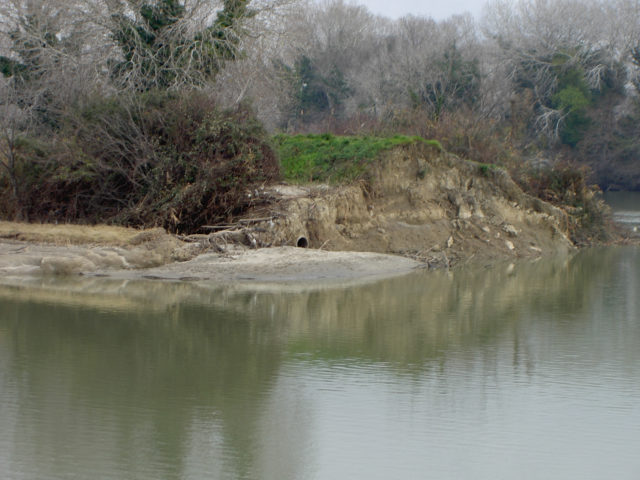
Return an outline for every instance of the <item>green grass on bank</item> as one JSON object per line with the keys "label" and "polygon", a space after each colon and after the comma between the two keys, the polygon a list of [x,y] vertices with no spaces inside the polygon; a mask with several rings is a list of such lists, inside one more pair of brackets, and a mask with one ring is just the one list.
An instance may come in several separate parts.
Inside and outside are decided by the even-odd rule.
{"label": "green grass on bank", "polygon": [[442,150],[440,143],[435,140],[428,140],[415,136],[374,137],[362,136],[336,136],[328,134],[316,135],[288,135],[282,134],[274,137],[274,145],[279,155],[282,172],[285,180],[296,183],[311,182],[346,183],[361,177],[367,166],[371,162],[382,152],[396,147],[420,142]]}

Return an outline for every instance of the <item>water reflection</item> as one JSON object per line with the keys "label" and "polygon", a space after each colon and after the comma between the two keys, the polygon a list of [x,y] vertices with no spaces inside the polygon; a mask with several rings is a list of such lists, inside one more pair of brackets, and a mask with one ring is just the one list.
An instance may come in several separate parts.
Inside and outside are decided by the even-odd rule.
{"label": "water reflection", "polygon": [[621,478],[638,478],[640,463],[631,453],[640,449],[640,299],[640,255],[637,249],[603,249],[582,252],[570,258],[447,272],[420,272],[396,279],[353,286],[257,285],[214,286],[205,284],[32,279],[0,287],[0,469],[16,479],[51,478],[422,478],[426,470],[441,478],[602,478],[603,472]]}
{"label": "water reflection", "polygon": [[[86,478],[141,478],[179,478],[193,466],[184,464],[190,457],[189,446],[202,443],[196,438],[205,436],[214,450],[193,459],[232,472],[231,478],[245,477],[251,465],[250,452],[254,451],[254,426],[270,379],[277,374],[281,353],[267,324],[251,323],[248,318],[197,305],[172,305],[162,314],[139,311],[120,313],[57,304],[14,301],[4,299],[2,324],[3,377],[13,384],[2,388],[2,397],[8,394],[15,411],[1,418],[11,419],[13,425],[0,427],[3,432],[13,432],[1,450],[20,457],[45,460],[42,466],[32,460],[24,467],[42,469],[24,472],[24,478],[69,478],[66,469],[72,461]],[[50,461],[60,462],[59,472],[50,465]],[[114,458],[119,468],[112,472]]]}
{"label": "water reflection", "polygon": [[635,227],[637,231],[640,226],[640,192],[605,192],[604,197],[605,201],[609,204],[613,212],[613,217],[616,222],[626,225],[632,229]]}

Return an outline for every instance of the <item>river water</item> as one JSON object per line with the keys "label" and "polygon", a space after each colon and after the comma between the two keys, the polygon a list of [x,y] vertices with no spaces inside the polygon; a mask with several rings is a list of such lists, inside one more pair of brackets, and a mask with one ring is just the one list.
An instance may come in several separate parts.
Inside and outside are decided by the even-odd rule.
{"label": "river water", "polygon": [[636,227],[636,230],[640,230],[640,192],[607,192],[604,196],[605,200],[612,208],[615,220],[631,228]]}
{"label": "river water", "polygon": [[421,272],[382,281],[344,285],[202,285],[186,283],[118,282],[101,279],[25,279],[0,285],[0,479],[493,479],[640,479],[640,250],[633,247],[585,250],[569,257],[446,272]]}

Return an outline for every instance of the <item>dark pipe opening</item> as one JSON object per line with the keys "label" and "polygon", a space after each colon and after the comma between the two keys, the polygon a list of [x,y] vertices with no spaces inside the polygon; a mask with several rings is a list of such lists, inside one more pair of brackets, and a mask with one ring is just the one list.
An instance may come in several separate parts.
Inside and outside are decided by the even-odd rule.
{"label": "dark pipe opening", "polygon": [[299,237],[296,243],[296,246],[300,248],[307,248],[308,246],[308,241],[306,237],[302,236],[300,237]]}

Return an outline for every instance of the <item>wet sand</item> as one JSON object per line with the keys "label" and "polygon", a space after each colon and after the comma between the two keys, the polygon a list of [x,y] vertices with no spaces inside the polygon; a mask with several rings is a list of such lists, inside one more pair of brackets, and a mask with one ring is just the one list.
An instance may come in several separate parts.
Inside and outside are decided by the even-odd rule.
{"label": "wet sand", "polygon": [[116,247],[38,244],[26,242],[8,241],[0,243],[0,276],[6,277],[32,275],[76,275],[108,277],[118,279],[152,279],[194,281],[205,280],[219,282],[281,282],[323,280],[345,280],[369,277],[381,277],[402,274],[424,266],[421,262],[400,256],[362,252],[338,252],[290,247],[279,247],[259,249],[231,249],[224,253],[205,252],[187,261],[166,263],[158,266],[144,267],[144,261],[133,262],[131,258],[144,259],[144,253]]}

